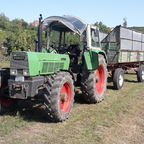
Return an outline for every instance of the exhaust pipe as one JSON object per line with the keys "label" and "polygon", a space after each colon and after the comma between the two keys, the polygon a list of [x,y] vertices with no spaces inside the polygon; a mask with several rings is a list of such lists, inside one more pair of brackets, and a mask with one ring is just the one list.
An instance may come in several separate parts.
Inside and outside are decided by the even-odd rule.
{"label": "exhaust pipe", "polygon": [[43,24],[42,18],[42,14],[40,14],[39,20],[38,33],[38,52],[41,52],[42,50],[42,22]]}

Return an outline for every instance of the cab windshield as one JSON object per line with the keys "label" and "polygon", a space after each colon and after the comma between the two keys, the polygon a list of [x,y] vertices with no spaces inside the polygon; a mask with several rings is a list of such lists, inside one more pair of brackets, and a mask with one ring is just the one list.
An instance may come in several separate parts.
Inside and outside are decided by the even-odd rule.
{"label": "cab windshield", "polygon": [[58,53],[64,53],[68,49],[70,45],[74,45],[78,44],[79,40],[79,35],[71,31],[72,30],[67,31],[63,30],[63,31],[55,29],[49,28],[48,27],[47,34],[47,51],[48,49],[51,53],[52,50],[54,50]]}

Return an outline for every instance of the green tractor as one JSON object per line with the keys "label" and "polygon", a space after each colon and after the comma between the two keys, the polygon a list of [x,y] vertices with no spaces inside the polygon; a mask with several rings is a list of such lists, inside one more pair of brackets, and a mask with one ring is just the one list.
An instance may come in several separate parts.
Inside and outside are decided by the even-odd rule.
{"label": "green tractor", "polygon": [[[1,110],[0,108],[2,114],[2,107],[7,108],[14,107],[16,99],[28,99],[33,100],[37,99],[42,101],[45,106],[45,110],[49,120],[56,122],[60,122],[65,121],[68,117],[70,113],[73,106],[75,91],[75,86],[80,86],[81,88],[83,98],[85,102],[90,103],[97,103],[103,100],[105,94],[107,83],[107,62],[105,53],[100,47],[99,30],[96,26],[87,24],[79,18],[72,16],[52,16],[47,18],[42,21],[42,17],[41,14],[39,20],[38,35],[38,39],[36,42],[36,52],[24,51],[20,51],[12,52],[10,56],[10,74],[7,79],[8,85],[8,89],[7,94],[2,97],[6,100],[4,101],[0,100]],[[42,35],[44,32],[47,40],[47,44],[45,45],[43,44]],[[12,102],[7,106],[7,103],[10,101]],[[75,43],[71,43],[74,41],[71,39],[75,39]]]}

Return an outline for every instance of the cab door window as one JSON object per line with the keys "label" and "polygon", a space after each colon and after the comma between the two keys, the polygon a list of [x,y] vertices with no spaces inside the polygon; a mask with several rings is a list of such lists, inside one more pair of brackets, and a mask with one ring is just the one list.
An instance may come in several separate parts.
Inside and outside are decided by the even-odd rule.
{"label": "cab door window", "polygon": [[96,29],[91,28],[91,46],[94,47],[100,47],[99,38],[99,31]]}

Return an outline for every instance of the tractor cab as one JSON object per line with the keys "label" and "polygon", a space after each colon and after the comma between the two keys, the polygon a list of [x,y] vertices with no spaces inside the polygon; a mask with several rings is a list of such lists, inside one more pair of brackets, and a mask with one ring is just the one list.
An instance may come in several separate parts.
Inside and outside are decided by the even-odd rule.
{"label": "tractor cab", "polygon": [[[81,41],[80,38],[84,31],[86,30],[87,24],[81,20],[75,17],[71,16],[61,16],[63,17],[57,16],[51,16],[53,17],[49,17],[45,19],[44,19],[43,23],[44,23],[46,30],[46,34],[48,38],[47,46],[47,50],[50,51],[52,50],[50,49],[55,49],[58,53],[62,53],[66,51],[68,52],[70,49],[70,51],[75,48],[77,48],[77,46],[80,42]],[[85,41],[86,43],[86,40]]]}
{"label": "tractor cab", "polygon": [[[70,68],[72,72],[77,72],[79,71],[78,64],[80,64],[82,60],[82,55],[84,51],[84,46],[86,46],[86,32],[87,24],[83,21],[75,17],[71,16],[61,16],[63,17],[57,16],[52,16],[52,17],[45,18],[43,22],[45,26],[46,35],[47,37],[47,42],[46,51],[49,53],[64,54],[68,54],[70,59]],[[44,51],[46,50],[41,50]]]}
{"label": "tractor cab", "polygon": [[65,48],[72,48],[72,49],[76,47],[76,45],[81,44],[83,44],[89,48],[100,48],[99,31],[99,30],[96,26],[90,25],[78,18],[73,16],[66,15],[64,16],[55,16],[47,17],[43,22],[45,26],[45,28],[46,34],[48,38],[47,45],[47,50],[50,50],[50,48],[54,48],[57,52],[61,52],[61,50],[65,50]]}
{"label": "tractor cab", "polygon": [[78,71],[80,70],[78,70],[82,62],[82,57],[85,51],[93,49],[100,49],[99,30],[96,26],[90,25],[89,25],[82,20],[78,18],[73,16],[66,15],[64,16],[53,16],[45,18],[43,22],[45,31],[46,32],[47,44],[46,49],[42,50],[42,51],[50,53],[64,54],[68,54],[71,62],[70,65],[72,72]]}

